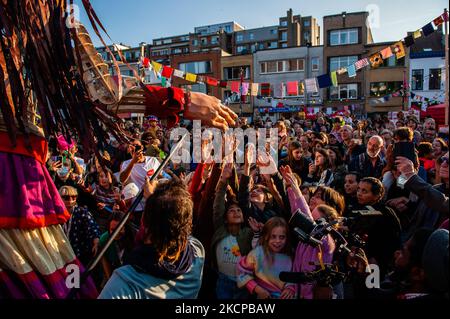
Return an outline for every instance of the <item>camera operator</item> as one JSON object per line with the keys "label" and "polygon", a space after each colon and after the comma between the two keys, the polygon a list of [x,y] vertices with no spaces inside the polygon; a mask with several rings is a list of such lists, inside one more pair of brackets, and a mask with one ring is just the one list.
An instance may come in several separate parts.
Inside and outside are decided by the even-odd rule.
{"label": "camera operator", "polygon": [[[393,272],[383,278],[379,289],[373,289],[367,290],[367,296],[372,298],[413,299],[417,298],[424,299],[448,298],[449,287],[448,266],[448,255],[449,231],[441,229],[433,232],[431,229],[421,228],[414,232],[413,236],[405,243],[401,249],[394,252],[393,256]],[[366,269],[369,264],[367,257],[362,249],[358,249],[347,257],[347,262],[348,266],[356,270],[362,277],[353,276],[353,280],[361,280],[361,286],[363,286],[367,275]]]}
{"label": "camera operator", "polygon": [[[323,219],[329,222],[333,221],[339,218],[339,214],[334,207],[326,205],[318,205],[311,211],[299,187],[298,183],[289,166],[279,168],[285,182],[293,216],[298,208],[306,218],[312,221],[314,220]],[[320,238],[320,247],[314,247],[307,243],[299,242],[296,249],[293,265],[293,271],[303,273],[316,271],[317,264],[330,263],[333,261],[333,257],[336,247],[335,241],[330,234]],[[331,287],[323,287],[316,283],[301,283],[298,288],[300,299],[332,299],[333,292]],[[337,292],[342,290],[339,284],[333,289]]]}
{"label": "camera operator", "polygon": [[382,274],[386,273],[392,255],[400,246],[400,238],[401,228],[400,221],[392,209],[383,205],[382,200],[384,193],[384,187],[380,180],[370,177],[361,180],[358,186],[357,195],[358,202],[357,209],[368,210],[368,205],[382,214],[379,216],[369,216],[360,218],[354,227],[350,227],[350,231],[355,232],[362,236],[367,235],[367,253],[370,263],[378,265]]}

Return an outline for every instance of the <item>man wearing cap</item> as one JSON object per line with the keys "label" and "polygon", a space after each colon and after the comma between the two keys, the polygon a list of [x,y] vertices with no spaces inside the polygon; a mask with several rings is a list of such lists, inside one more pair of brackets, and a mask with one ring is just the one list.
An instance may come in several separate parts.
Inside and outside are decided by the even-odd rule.
{"label": "man wearing cap", "polygon": [[150,116],[148,120],[149,126],[149,128],[145,131],[149,133],[151,133],[150,134],[152,138],[156,138],[158,136],[156,135],[158,128],[158,123],[159,121],[157,117],[155,116]]}

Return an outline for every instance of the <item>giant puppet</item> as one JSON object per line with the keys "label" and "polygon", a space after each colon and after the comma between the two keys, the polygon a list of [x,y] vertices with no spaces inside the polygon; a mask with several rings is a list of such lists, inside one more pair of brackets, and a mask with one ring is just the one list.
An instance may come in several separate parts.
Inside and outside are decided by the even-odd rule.
{"label": "giant puppet", "polygon": [[[77,259],[61,227],[70,217],[46,168],[48,136],[62,132],[65,136],[76,135],[82,141],[85,151],[95,151],[105,141],[109,133],[124,142],[124,137],[114,115],[121,111],[141,112],[167,118],[170,123],[176,123],[181,112],[185,118],[202,120],[203,124],[224,129],[233,124],[237,116],[213,97],[198,93],[189,94],[178,88],[165,88],[145,86],[137,74],[131,82],[122,78],[113,54],[111,55],[117,76],[110,76],[108,66],[95,49],[87,31],[82,25],[68,23],[66,11],[68,4],[66,0],[16,0],[0,2],[0,214],[0,298],[65,298],[69,291],[65,281],[68,275],[68,265],[82,266]],[[95,32],[100,36],[99,29],[103,28],[88,0],[82,1]],[[88,284],[83,286],[80,297],[95,298],[97,293],[94,286]]]}

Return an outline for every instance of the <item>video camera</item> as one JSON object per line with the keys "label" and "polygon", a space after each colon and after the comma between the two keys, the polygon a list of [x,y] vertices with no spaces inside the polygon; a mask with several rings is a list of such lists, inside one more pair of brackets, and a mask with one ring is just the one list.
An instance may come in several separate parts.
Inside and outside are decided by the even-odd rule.
{"label": "video camera", "polygon": [[325,269],[313,272],[280,272],[279,277],[281,281],[291,283],[299,283],[303,284],[316,282],[320,286],[325,287],[330,286],[334,286],[341,282],[346,278],[346,274],[338,271],[333,265],[325,265]]}
{"label": "video camera", "polygon": [[289,222],[289,224],[294,234],[296,234],[300,241],[314,247],[319,247],[322,243],[322,238],[327,235],[330,234],[335,240],[337,247],[337,251],[340,252],[344,251],[350,254],[351,250],[347,247],[348,243],[344,237],[334,227],[345,219],[345,218],[338,219],[329,223],[324,219],[319,219],[315,221],[307,217],[299,208],[292,216]]}
{"label": "video camera", "polygon": [[375,221],[379,218],[383,216],[382,212],[376,210],[371,206],[366,206],[365,209],[357,210],[351,210],[349,214],[344,223],[345,226],[347,226],[352,234],[363,233],[372,227]]}
{"label": "video camera", "polygon": [[[290,227],[297,236],[300,241],[313,247],[317,247],[321,246],[323,237],[329,234],[333,237],[336,245],[336,252],[340,253],[349,254],[352,252],[349,247],[355,246],[361,248],[366,244],[357,234],[349,232],[345,238],[335,227],[338,224],[344,224],[364,216],[375,214],[371,211],[353,211],[356,217],[348,218],[341,218],[328,223],[325,219],[319,219],[314,221],[307,216],[298,209],[292,216],[289,222]],[[279,276],[281,281],[295,283],[306,283],[315,282],[320,286],[326,287],[335,285],[342,281],[346,278],[347,274],[339,271],[335,265],[325,263],[324,268],[311,272],[281,272]]]}

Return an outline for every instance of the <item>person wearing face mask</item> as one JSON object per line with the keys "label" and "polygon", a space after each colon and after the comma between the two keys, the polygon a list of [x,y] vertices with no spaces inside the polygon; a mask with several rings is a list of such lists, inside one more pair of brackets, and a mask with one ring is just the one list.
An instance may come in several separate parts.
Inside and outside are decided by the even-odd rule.
{"label": "person wearing face mask", "polygon": [[70,218],[64,226],[64,230],[75,253],[75,254],[84,265],[87,265],[96,254],[97,254],[100,234],[100,230],[91,213],[85,208],[78,206],[77,200],[78,194],[77,190],[75,188],[68,186],[63,186],[59,189],[59,193],[66,207],[70,214]]}
{"label": "person wearing face mask", "polygon": [[349,166],[349,171],[354,171],[358,172],[361,176],[372,177],[380,179],[382,176],[383,170],[386,165],[386,161],[380,157],[380,153],[383,147],[384,140],[380,136],[376,135],[371,137],[368,142],[366,152],[353,159]]}

